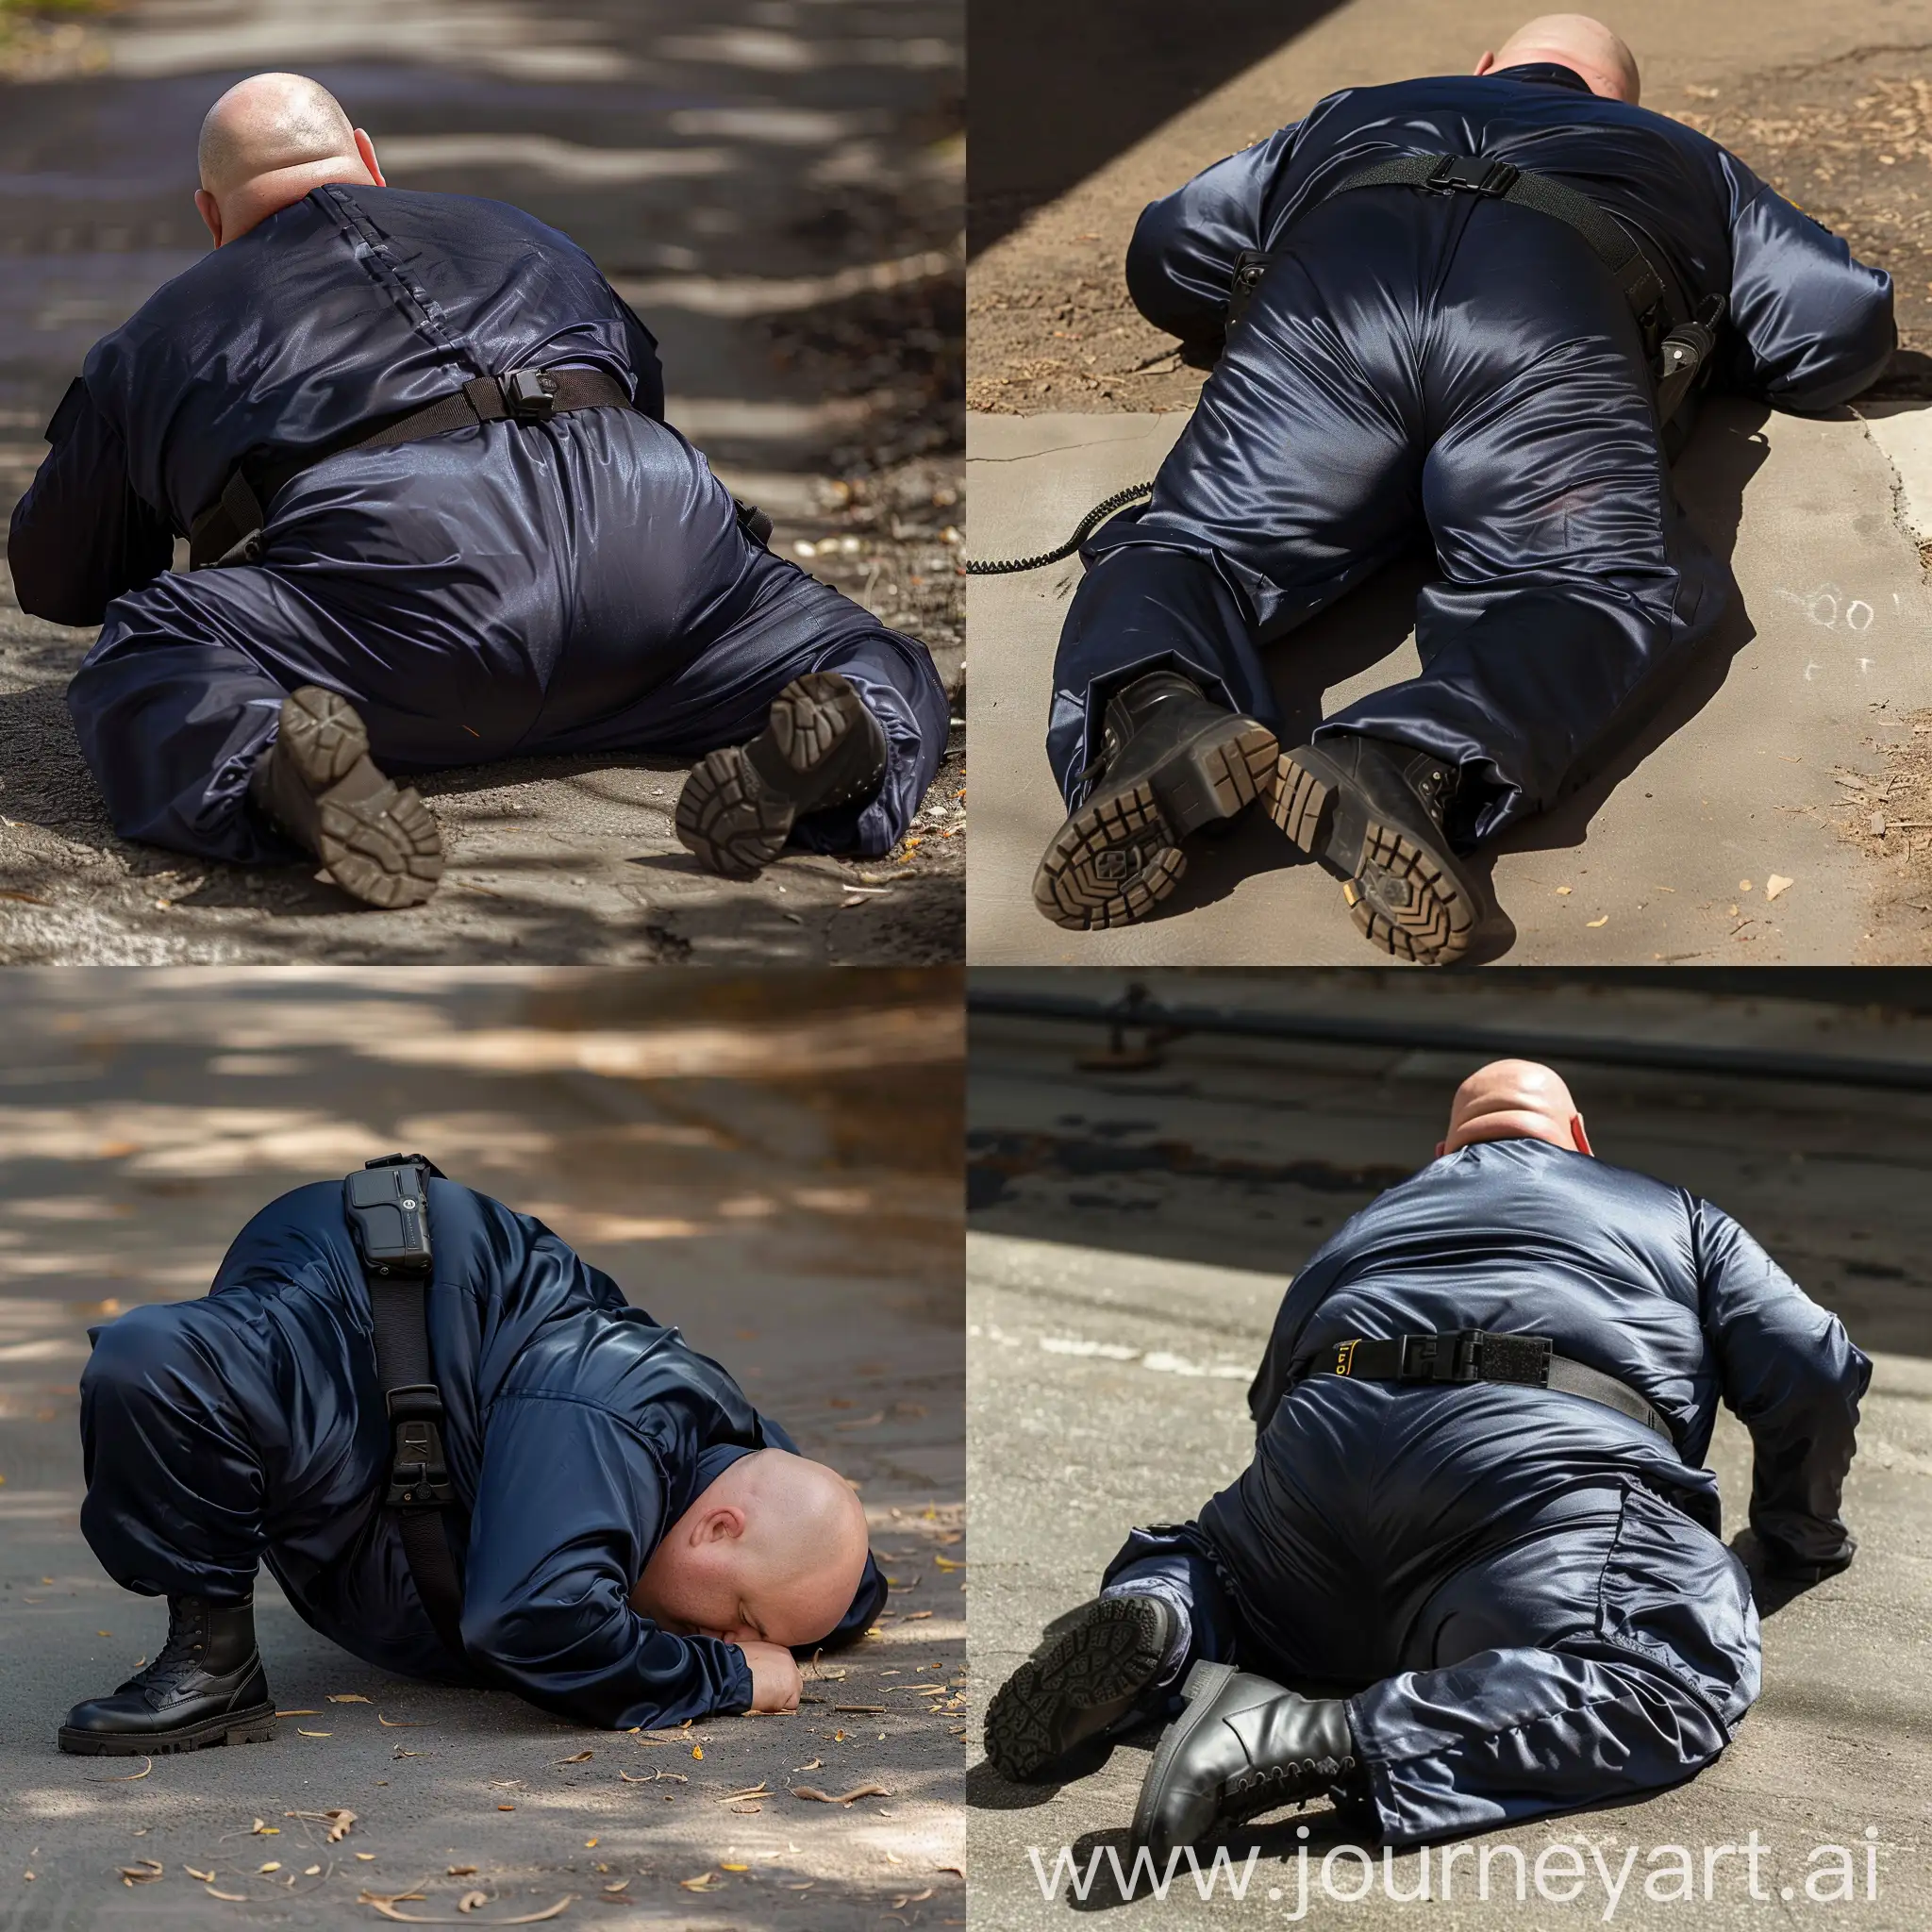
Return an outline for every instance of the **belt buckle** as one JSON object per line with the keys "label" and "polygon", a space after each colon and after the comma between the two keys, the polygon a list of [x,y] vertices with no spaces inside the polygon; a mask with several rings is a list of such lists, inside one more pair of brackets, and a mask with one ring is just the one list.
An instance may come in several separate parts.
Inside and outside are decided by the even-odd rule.
{"label": "belt buckle", "polygon": [[499,378],[506,408],[514,420],[539,422],[551,420],[556,412],[556,377],[546,372],[531,369],[520,369]]}
{"label": "belt buckle", "polygon": [[1424,185],[1434,191],[1446,193],[1461,191],[1494,197],[1505,195],[1520,176],[1520,169],[1500,158],[1485,157],[1445,156],[1438,163]]}
{"label": "belt buckle", "polygon": [[1353,1338],[1336,1344],[1336,1360],[1332,1373],[1340,1376],[1346,1376],[1352,1374],[1352,1363],[1359,1338]]}

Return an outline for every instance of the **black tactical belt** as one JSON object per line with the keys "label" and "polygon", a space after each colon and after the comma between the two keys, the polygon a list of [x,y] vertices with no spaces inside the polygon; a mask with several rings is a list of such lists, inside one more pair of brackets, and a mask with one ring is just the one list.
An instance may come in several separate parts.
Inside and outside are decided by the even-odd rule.
{"label": "black tactical belt", "polygon": [[[1420,154],[1396,157],[1357,172],[1329,190],[1327,197],[1357,189],[1401,185],[1439,193],[1468,192],[1524,206],[1565,223],[1580,233],[1615,277],[1639,325],[1657,385],[1658,422],[1668,424],[1683,405],[1709,358],[1726,308],[1723,296],[1712,296],[1690,319],[1683,319],[1671,280],[1654,265],[1629,229],[1592,198],[1557,181],[1494,158]],[[1241,320],[1276,254],[1242,250],[1236,260],[1229,303],[1229,329]]]}
{"label": "black tactical belt", "polygon": [[230,475],[219,499],[193,521],[190,535],[190,569],[253,562],[258,558],[266,506],[293,476],[344,451],[390,447],[494,421],[546,422],[558,415],[590,408],[635,407],[623,384],[602,372],[578,369],[543,370],[523,369],[503,375],[478,377],[436,401],[370,430],[352,430],[346,439],[317,449],[246,460]]}
{"label": "black tactical belt", "polygon": [[344,1208],[364,1268],[373,1320],[377,1386],[383,1390],[391,1434],[391,1461],[382,1505],[394,1510],[411,1577],[437,1633],[454,1658],[465,1657],[460,1628],[462,1586],[447,1533],[449,1517],[460,1512],[446,1463],[441,1434],[445,1408],[432,1372],[425,1295],[433,1265],[426,1179],[444,1176],[422,1156],[395,1155],[374,1160],[343,1180]]}
{"label": "black tactical belt", "polygon": [[1441,1384],[1495,1383],[1551,1389],[1598,1403],[1640,1422],[1675,1446],[1670,1425],[1646,1400],[1617,1379],[1554,1353],[1549,1338],[1469,1329],[1446,1334],[1410,1334],[1388,1340],[1349,1339],[1335,1345],[1332,1352],[1310,1359],[1302,1374],[1325,1374],[1352,1379]]}

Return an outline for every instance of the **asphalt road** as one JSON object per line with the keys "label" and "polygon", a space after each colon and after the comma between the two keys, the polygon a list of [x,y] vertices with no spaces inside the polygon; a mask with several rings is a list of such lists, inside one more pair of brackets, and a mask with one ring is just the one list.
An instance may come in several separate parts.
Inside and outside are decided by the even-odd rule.
{"label": "asphalt road", "polygon": [[[313,73],[371,131],[395,185],[497,196],[528,208],[587,246],[659,337],[675,421],[735,489],[774,516],[777,546],[931,647],[950,690],[962,694],[964,638],[956,526],[961,518],[961,19],[957,0],[722,0],[698,11],[662,0],[491,1],[355,0],[319,9],[290,0],[134,1],[42,35],[45,58],[0,52],[0,508],[9,508],[42,458],[42,429],[89,346],[206,249],[192,206],[194,137],[207,105],[237,77],[270,67]],[[750,887],[705,876],[675,840],[671,816],[685,767],[653,758],[532,759],[441,774],[425,785],[451,854],[445,886],[426,907],[394,914],[358,908],[299,869],[243,872],[124,843],[108,828],[64,713],[63,688],[92,637],[23,617],[0,571],[0,962],[478,961],[920,963],[959,957],[964,840],[963,730],[906,841],[877,863],[789,857]]]}
{"label": "asphalt road", "polygon": [[[956,976],[286,971],[10,973],[0,1054],[0,1926],[10,1932],[117,1924],[328,1926],[381,1921],[358,1894],[424,1894],[392,1909],[449,1923],[473,1889],[488,1901],[459,1923],[496,1924],[571,1897],[557,1924],[842,1927],[960,1924],[965,1641],[958,1174],[961,1052]],[[164,1607],[107,1581],[76,1529],[82,1484],[74,1392],[88,1324],[137,1302],[195,1296],[246,1216],[278,1193],[403,1145],[425,1151],[453,1175],[541,1216],[643,1305],[730,1366],[756,1400],[857,1482],[894,1591],[878,1634],[824,1665],[797,1716],[719,1720],[664,1739],[577,1729],[509,1696],[432,1689],[375,1672],[307,1629],[263,1577],[258,1624],[281,1722],[274,1742],[142,1761],[62,1757],[53,1732],[68,1704],[118,1683],[162,1639]],[[794,1785],[840,1795],[868,1783],[885,1790],[842,1808],[791,1796]],[[354,1810],[346,1837],[302,1813]]]}
{"label": "asphalt road", "polygon": [[[1430,1157],[1452,1090],[1474,1060],[1442,1053],[1184,1039],[1141,1071],[1103,1071],[1096,1028],[975,1017],[969,1098],[969,1489],[977,1534],[971,1652],[976,1684],[990,1695],[1061,1612],[1087,1598],[1131,1524],[1184,1519],[1241,1470],[1253,1441],[1244,1393],[1288,1277],[1351,1212]],[[1723,1759],[1687,1786],[1637,1804],[1555,1819],[1474,1840],[1551,1857],[1552,1892],[1514,1897],[1512,1861],[1498,1852],[1487,1901],[1465,1855],[1445,1898],[1437,1853],[1432,1907],[1391,1903],[1380,1860],[1369,1896],[1346,1906],[1323,1898],[1322,1861],[1338,1841],[1324,1807],[1309,1809],[1309,1924],[1463,1927],[1846,1925],[1906,1931],[1932,1916],[1932,1707],[1923,1667],[1932,1566],[1932,1327],[1926,1270],[1932,1098],[1578,1065],[1567,1069],[1600,1157],[1692,1188],[1740,1218],[1815,1297],[1837,1309],[1877,1363],[1844,1504],[1862,1548],[1846,1574],[1785,1603],[1764,1592],[1765,1691]],[[1152,973],[1138,977],[1173,1005],[1225,1004],[1504,1029],[1533,1055],[1540,1031],[1932,1062],[1932,1029],[1925,1018],[1803,1001],[1512,974],[1510,985],[1324,973],[1270,975]],[[975,1729],[967,1778],[969,1863],[978,1922],[1016,1932],[1102,1910],[1142,1924],[1298,1915],[1297,1819],[1265,1824],[1243,1904],[1221,1881],[1205,1903],[1183,1867],[1165,1903],[1124,1896],[1108,1857],[1134,1871],[1126,1831],[1147,1747],[1121,1746],[1094,1774],[1059,1786],[1008,1786],[986,1766]],[[1741,1845],[1755,1828],[1765,1847],[1758,1901],[1739,1860],[1714,1868],[1710,1896],[1674,1900],[1674,1847]],[[1740,1529],[1749,1483],[1749,1441],[1727,1416],[1711,1449],[1730,1536]],[[974,973],[973,984],[1107,998],[1124,982],[1113,974]],[[1807,1894],[1816,1847],[1855,1847],[1856,1898],[1827,1905]],[[1636,1874],[1614,1906],[1594,1873],[1592,1846],[1614,1875],[1634,1847]],[[1393,1891],[1414,1897],[1422,1866],[1415,1852],[1391,1860]],[[1563,1845],[1574,1847],[1588,1883],[1562,1905]],[[1099,1861],[1084,1900],[1056,1861],[1065,1846],[1076,1875]],[[1360,1887],[1359,1864],[1338,1853],[1336,1891]],[[1866,1845],[1875,1846],[1875,1898],[1864,1896]]]}

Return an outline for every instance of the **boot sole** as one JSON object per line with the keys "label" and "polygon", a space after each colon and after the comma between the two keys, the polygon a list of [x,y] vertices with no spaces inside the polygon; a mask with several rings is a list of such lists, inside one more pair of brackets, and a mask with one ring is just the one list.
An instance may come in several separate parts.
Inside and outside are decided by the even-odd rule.
{"label": "boot sole", "polygon": [[1228,729],[1211,729],[1182,744],[1150,774],[1124,789],[1103,786],[1070,817],[1042,856],[1033,885],[1034,903],[1044,917],[1072,931],[1117,927],[1142,919],[1172,893],[1187,868],[1180,841],[1210,822],[1230,818],[1274,787],[1278,749],[1274,735],[1264,726],[1232,719]]}
{"label": "boot sole", "polygon": [[330,879],[357,899],[389,910],[422,903],[434,893],[445,865],[437,824],[418,792],[384,777],[371,760],[366,727],[352,703],[318,687],[303,687],[283,702],[280,729],[287,758],[319,808],[318,856]]}
{"label": "boot sole", "polygon": [[986,1756],[1002,1776],[1018,1783],[1029,1780],[1125,1713],[1157,1675],[1164,1654],[1162,1621],[1155,1605],[1130,1597],[1099,1602],[1043,1655],[1022,1665],[990,1703],[985,1723]]}
{"label": "boot sole", "polygon": [[782,853],[798,815],[852,802],[877,782],[880,760],[865,728],[871,718],[856,690],[838,673],[813,673],[792,681],[775,698],[764,731],[750,743],[713,751],[694,767],[681,791],[675,816],[677,836],[705,870],[731,878],[751,879]]}
{"label": "boot sole", "polygon": [[1143,1780],[1132,1825],[1132,1840],[1139,1845],[1150,1842],[1153,1818],[1163,1783],[1177,1753],[1237,1670],[1234,1664],[1201,1662],[1193,1665],[1182,1688],[1187,1707],[1162,1734]]}
{"label": "boot sole", "polygon": [[1440,855],[1378,817],[1316,748],[1305,747],[1281,755],[1269,815],[1293,844],[1343,879],[1343,895],[1357,926],[1370,941],[1395,958],[1431,965],[1451,964],[1471,950],[1478,922],[1476,904]]}
{"label": "boot sole", "polygon": [[58,1733],[58,1749],[69,1754],[95,1756],[160,1756],[216,1746],[273,1740],[275,1706],[267,1703],[175,1729],[143,1736],[79,1731],[61,1726]]}

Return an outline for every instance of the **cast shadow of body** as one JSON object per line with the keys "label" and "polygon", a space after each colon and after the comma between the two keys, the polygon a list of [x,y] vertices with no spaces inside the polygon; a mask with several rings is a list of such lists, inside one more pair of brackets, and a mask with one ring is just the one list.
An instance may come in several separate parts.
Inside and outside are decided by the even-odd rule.
{"label": "cast shadow of body", "polygon": [[[1357,1808],[1322,1807],[1293,1811],[1284,1819],[1235,1827],[1195,1846],[1192,1865],[1184,1852],[1174,1865],[1171,1883],[1184,1896],[1213,1880],[1214,1894],[1226,1888],[1254,1852],[1257,1855],[1252,1878],[1268,1894],[1271,1880],[1299,1903],[1296,1858],[1320,1859],[1336,1847],[1355,1847],[1379,1866],[1382,1852],[1369,1814]],[[1148,1865],[1124,1825],[1085,1831],[1069,1845],[1074,1871],[1059,1899],[1074,1911],[1098,1912],[1131,1906],[1152,1897]],[[1112,1745],[1097,1744],[1056,1766],[1057,1779],[1024,1785],[1004,1780],[984,1760],[970,1769],[967,1779],[967,1804],[981,1810],[1014,1810],[1046,1804],[1068,1783],[1101,1770],[1116,1747],[1150,1756],[1159,1735],[1158,1724],[1151,1724]],[[1799,1580],[1768,1576],[1756,1538],[1746,1529],[1732,1538],[1731,1548],[1747,1569],[1760,1618],[1768,1618],[1824,1579]],[[1578,1815],[1622,1809],[1652,1801],[1673,1786],[1543,1816]],[[1345,1696],[1355,1686],[1297,1681],[1287,1687],[1307,1696]],[[1430,1846],[1471,1842],[1481,1835],[1465,1833],[1427,1841]],[[1040,1646],[1043,1651],[1065,1624],[1065,1617],[1048,1625]],[[1423,1847],[1411,1845],[1396,1856],[1409,1857]],[[1226,1865],[1215,1872],[1217,1856],[1224,1855]]]}
{"label": "cast shadow of body", "polygon": [[[1710,702],[1724,683],[1732,660],[1757,635],[1731,566],[1746,488],[1765,459],[1767,407],[1736,397],[1708,400],[1687,446],[1672,471],[1673,487],[1691,525],[1726,570],[1728,599],[1712,634],[1684,652],[1671,673],[1642,693],[1575,771],[1566,794],[1549,810],[1517,826],[1477,857],[1486,875],[1501,852],[1582,846],[1591,820],[1617,787]],[[1324,693],[1358,677],[1399,649],[1413,632],[1416,598],[1437,574],[1432,553],[1418,546],[1311,622],[1266,646],[1270,675],[1284,719],[1283,747],[1304,742],[1323,716]],[[1306,862],[1259,812],[1250,811],[1221,839],[1196,841],[1186,876],[1164,910],[1168,917],[1224,899],[1247,874]],[[1469,957],[1471,965],[1501,958],[1514,944],[1515,931],[1504,909]]]}

